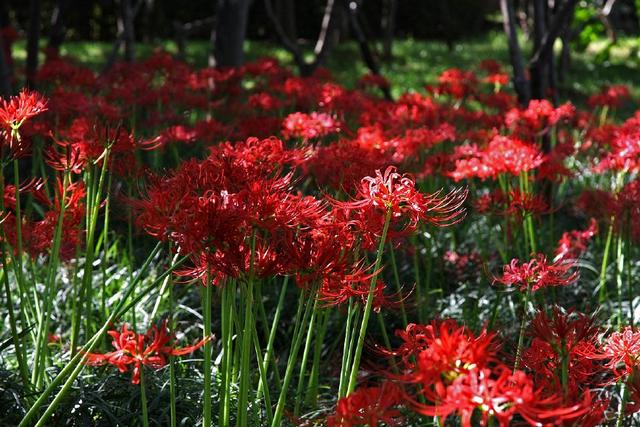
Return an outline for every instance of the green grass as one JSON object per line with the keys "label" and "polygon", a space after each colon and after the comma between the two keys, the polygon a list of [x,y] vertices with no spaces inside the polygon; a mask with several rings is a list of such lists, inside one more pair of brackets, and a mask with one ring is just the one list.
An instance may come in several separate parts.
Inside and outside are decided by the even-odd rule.
{"label": "green grass", "polygon": [[[474,69],[482,59],[492,58],[508,64],[508,51],[504,35],[500,32],[489,32],[470,39],[458,41],[450,50],[444,42],[408,39],[398,40],[394,43],[394,59],[389,63],[383,63],[383,73],[391,81],[393,95],[397,96],[406,91],[422,91],[425,85],[435,83],[439,74],[448,68]],[[582,53],[574,53],[572,67],[563,87],[562,97],[580,102],[581,98],[607,84],[626,84],[630,86],[634,95],[640,98],[640,87],[633,87],[640,67],[638,58],[637,39],[621,39],[606,60],[602,60],[603,44],[595,43]],[[352,88],[358,78],[367,71],[355,43],[342,43],[332,52],[326,65],[334,74],[337,80]],[[104,42],[74,42],[66,42],[62,47],[62,54],[71,56],[98,71],[111,51],[113,44]],[[246,57],[248,61],[264,56],[274,56],[284,64],[293,65],[292,56],[277,44],[259,41],[247,41],[246,46]],[[189,41],[186,50],[187,61],[197,66],[206,66],[210,43],[204,41]],[[138,43],[137,56],[144,57],[160,47],[171,53],[177,53],[176,43],[172,41],[154,43]],[[19,41],[14,54],[19,65],[23,63],[26,57],[24,41]]]}

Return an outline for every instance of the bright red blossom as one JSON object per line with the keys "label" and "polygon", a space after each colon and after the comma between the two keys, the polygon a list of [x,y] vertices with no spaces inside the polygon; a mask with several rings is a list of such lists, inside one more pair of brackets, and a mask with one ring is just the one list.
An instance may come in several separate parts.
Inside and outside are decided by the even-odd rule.
{"label": "bright red blossom", "polygon": [[549,287],[558,286],[566,286],[575,282],[578,278],[578,273],[569,271],[574,267],[574,264],[560,261],[552,264],[548,263],[545,255],[539,253],[536,257],[525,263],[521,263],[518,259],[513,259],[510,264],[504,266],[502,276],[498,277],[494,277],[493,281],[508,286],[517,286],[523,291],[530,287],[532,291]]}
{"label": "bright red blossom", "polygon": [[335,413],[327,419],[327,423],[328,427],[352,427],[361,426],[376,427],[383,423],[387,426],[392,426],[399,425],[402,419],[402,414],[396,407],[403,402],[401,392],[398,386],[391,382],[384,382],[381,386],[373,387],[361,387],[348,396],[339,400],[336,407]]}
{"label": "bright red blossom", "polygon": [[140,384],[140,369],[144,366],[148,366],[154,369],[158,369],[168,364],[168,356],[180,356],[193,352],[211,339],[210,337],[204,339],[192,346],[181,348],[173,348],[170,344],[172,336],[167,333],[167,322],[165,319],[159,328],[154,324],[145,334],[138,334],[127,327],[124,323],[120,331],[112,330],[107,332],[113,339],[112,344],[116,350],[108,353],[87,353],[86,358],[86,363],[93,366],[99,366],[110,364],[118,368],[121,373],[127,372],[129,365],[133,365],[132,384]]}

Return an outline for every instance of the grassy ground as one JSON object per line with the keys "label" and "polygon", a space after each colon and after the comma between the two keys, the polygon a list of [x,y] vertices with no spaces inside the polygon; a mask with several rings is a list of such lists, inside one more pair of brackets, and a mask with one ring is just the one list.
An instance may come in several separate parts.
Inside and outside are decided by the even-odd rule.
{"label": "grassy ground", "polygon": [[[508,52],[505,38],[501,32],[490,32],[471,39],[459,41],[450,50],[444,42],[407,39],[396,41],[394,45],[394,60],[383,65],[383,73],[391,81],[395,97],[405,91],[422,90],[425,84],[434,83],[441,72],[451,66],[470,70],[483,59],[492,58],[508,64]],[[633,94],[640,97],[640,87],[633,87],[640,67],[637,50],[624,48],[630,44],[623,39],[619,44],[620,48],[612,50],[612,57],[605,61],[597,60],[603,47],[596,44],[585,52],[573,55],[572,67],[563,87],[564,97],[579,101],[584,94],[593,92],[606,84],[626,84],[632,87]],[[351,87],[360,75],[368,72],[354,43],[345,43],[338,46],[331,56],[327,64],[340,82]],[[112,43],[96,42],[69,42],[62,46],[62,53],[67,54],[98,70],[112,49]],[[246,49],[248,61],[266,55],[275,57],[286,64],[292,63],[291,55],[277,44],[263,42],[249,41]],[[205,41],[190,41],[187,46],[187,60],[198,66],[206,66],[209,44]],[[163,48],[172,53],[177,53],[177,46],[172,40],[162,43],[139,43],[138,55],[143,57],[158,48]],[[16,45],[15,56],[19,65],[26,57],[23,41]]]}

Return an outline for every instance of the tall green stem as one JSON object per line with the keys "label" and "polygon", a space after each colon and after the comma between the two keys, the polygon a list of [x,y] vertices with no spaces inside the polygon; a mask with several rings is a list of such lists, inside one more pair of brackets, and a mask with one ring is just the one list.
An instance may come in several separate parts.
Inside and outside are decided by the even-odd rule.
{"label": "tall green stem", "polygon": [[[298,302],[298,309],[296,315],[296,326],[294,330],[293,342],[290,351],[281,390],[272,422],[270,427],[280,427],[286,403],[286,399],[289,385],[292,378],[297,359],[298,353],[301,343],[305,325],[307,324],[313,303],[312,301],[316,299],[316,291],[315,288],[305,297],[305,292],[301,291],[300,298]],[[304,305],[304,314],[300,320],[300,311]]]}
{"label": "tall green stem", "polygon": [[[289,277],[285,275],[283,282],[270,330],[266,349],[263,361],[266,372],[271,361],[273,354],[273,348],[276,334],[283,307],[284,307],[285,298]],[[268,387],[261,379],[258,384],[257,395],[259,399],[263,387]],[[280,385],[278,380],[277,383],[277,388],[280,392]],[[275,368],[277,373],[277,365]]]}
{"label": "tall green stem", "polygon": [[616,248],[616,293],[618,309],[618,322],[617,320],[618,329],[621,330],[623,323],[623,310],[622,303],[624,263],[624,240],[623,233],[619,233],[617,237]]}
{"label": "tall green stem", "polygon": [[304,379],[305,381],[306,367],[310,351],[316,318],[318,313],[318,300],[316,299],[314,303],[313,309],[307,331],[300,368],[297,387],[296,390],[294,410],[294,417],[298,417],[300,406],[302,402]]}
{"label": "tall green stem", "polygon": [[405,307],[403,294],[397,265],[396,261],[394,248],[392,242],[389,245],[389,251],[392,267],[394,279],[395,284],[398,298],[400,302],[401,313],[404,327],[408,326],[408,319]]}
{"label": "tall green stem", "polygon": [[141,400],[142,418],[142,423],[143,427],[149,427],[148,407],[147,403],[146,390],[146,386],[144,369],[142,366],[140,369],[140,396]]}
{"label": "tall green stem", "polygon": [[[212,349],[212,345],[209,339],[205,344],[203,349],[204,353],[203,368],[204,372],[203,395],[203,427],[209,427],[212,425],[211,412],[211,395],[212,373],[211,353]],[[208,277],[207,283],[205,286],[203,304],[203,321],[204,325],[203,330],[203,338],[206,339],[211,336],[211,317],[212,295],[212,285]]]}
{"label": "tall green stem", "polygon": [[527,319],[528,304],[530,299],[531,293],[531,285],[528,285],[527,289],[525,293],[523,305],[523,310],[519,332],[515,361],[514,366],[514,371],[518,370],[521,362],[522,353],[522,349],[524,341],[524,337]]}
{"label": "tall green stem", "polygon": [[40,387],[44,378],[45,358],[47,347],[47,338],[48,334],[51,308],[56,288],[56,278],[58,270],[62,232],[66,206],[66,191],[70,178],[70,173],[66,170],[63,180],[62,193],[59,195],[60,199],[60,210],[54,234],[49,261],[43,305],[39,318],[35,352],[33,358],[33,368],[31,381],[36,387]]}
{"label": "tall green stem", "polygon": [[363,348],[370,315],[372,310],[374,290],[377,282],[378,271],[380,268],[391,217],[391,209],[387,209],[384,225],[377,252],[374,268],[374,273],[371,279],[370,287],[364,311],[354,355],[353,363],[347,389],[347,394],[351,393],[355,388]]}
{"label": "tall green stem", "polygon": [[601,264],[599,286],[599,303],[604,304],[607,300],[606,276],[606,272],[607,268],[610,249],[612,241],[613,233],[614,221],[614,217],[612,217],[608,228],[605,245],[602,262]]}

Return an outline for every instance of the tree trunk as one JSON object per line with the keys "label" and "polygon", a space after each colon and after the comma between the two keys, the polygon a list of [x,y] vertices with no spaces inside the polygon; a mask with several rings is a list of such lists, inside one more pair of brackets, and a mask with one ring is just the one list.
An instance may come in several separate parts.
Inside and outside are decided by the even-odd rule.
{"label": "tree trunk", "polygon": [[[344,0],[343,5],[347,11],[350,27],[355,37],[360,49],[364,61],[372,74],[376,75],[380,75],[380,68],[378,62],[372,52],[359,20],[359,9],[357,1]],[[384,95],[387,100],[392,100],[391,94],[389,88],[383,88],[382,90]]]}
{"label": "tree trunk", "polygon": [[[121,0],[120,5],[120,13],[118,25],[120,34],[122,34],[124,46],[124,56],[126,61],[130,63],[135,63],[135,35],[134,20],[135,16],[134,9],[131,3],[131,0]],[[137,0],[140,4],[142,0]]]}
{"label": "tree trunk", "polygon": [[243,47],[246,35],[250,0],[218,0],[214,42],[215,67],[236,67],[242,65],[244,60],[244,51]]}
{"label": "tree trunk", "polygon": [[313,63],[308,69],[300,73],[304,75],[311,75],[317,67],[323,65],[329,53],[336,44],[339,33],[338,28],[341,8],[336,6],[336,0],[328,0],[325,9],[320,33],[315,46],[314,51],[316,57]]}
{"label": "tree trunk", "polygon": [[[531,89],[531,97],[534,99],[544,99],[546,94],[548,73],[547,75],[548,60],[533,61],[530,67]],[[543,39],[546,31],[546,0],[533,0],[533,46],[534,52],[542,52]]]}
{"label": "tree trunk", "polygon": [[58,51],[65,38],[65,28],[64,21],[68,6],[69,0],[58,0],[51,16],[51,26],[48,44],[48,48]]}
{"label": "tree trunk", "polygon": [[40,28],[40,0],[30,0],[29,22],[29,26],[27,38],[27,49],[26,72],[26,85],[30,88],[35,88],[38,63]]}
{"label": "tree trunk", "polygon": [[507,37],[511,65],[513,72],[513,83],[521,105],[527,105],[530,99],[530,92],[529,83],[526,77],[523,56],[517,37],[514,6],[511,0],[500,0],[500,6],[503,19],[504,30]]}
{"label": "tree trunk", "polygon": [[385,0],[382,7],[384,7],[381,25],[384,34],[383,45],[383,56],[385,61],[391,61],[393,58],[393,42],[395,31],[396,17],[398,4],[397,0]]}

